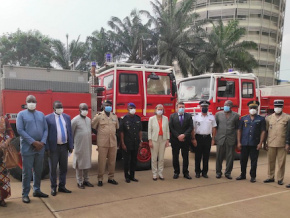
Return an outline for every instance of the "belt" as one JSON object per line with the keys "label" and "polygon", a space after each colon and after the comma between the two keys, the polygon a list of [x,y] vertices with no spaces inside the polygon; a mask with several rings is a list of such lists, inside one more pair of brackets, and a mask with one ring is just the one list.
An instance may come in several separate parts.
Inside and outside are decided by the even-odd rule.
{"label": "belt", "polygon": [[69,144],[67,143],[63,144],[56,144],[59,146],[63,146]]}
{"label": "belt", "polygon": [[212,136],[209,134],[206,135],[202,134],[196,134],[196,136],[199,136],[204,138]]}

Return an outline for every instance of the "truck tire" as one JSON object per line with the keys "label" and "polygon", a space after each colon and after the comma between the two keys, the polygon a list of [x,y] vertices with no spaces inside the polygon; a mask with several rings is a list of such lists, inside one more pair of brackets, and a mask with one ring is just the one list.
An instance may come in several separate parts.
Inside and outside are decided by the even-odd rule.
{"label": "truck tire", "polygon": [[[14,178],[20,181],[22,181],[22,169],[18,166],[15,168],[9,169],[10,173],[12,176]],[[42,179],[46,178],[49,172],[48,158],[46,154],[45,152],[43,166]],[[20,137],[17,137],[11,141],[11,144],[15,147],[18,152],[20,152]]]}
{"label": "truck tire", "polygon": [[142,140],[143,142],[141,147],[139,147],[137,157],[137,165],[136,170],[149,170],[151,167],[151,153],[148,140],[148,133],[146,132],[142,132]]}

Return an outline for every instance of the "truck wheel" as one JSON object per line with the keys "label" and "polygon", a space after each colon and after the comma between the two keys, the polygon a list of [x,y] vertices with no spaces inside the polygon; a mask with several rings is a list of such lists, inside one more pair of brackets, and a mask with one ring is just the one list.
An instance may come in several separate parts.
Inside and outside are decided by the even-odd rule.
{"label": "truck wheel", "polygon": [[241,156],[241,151],[236,148],[234,154],[234,160],[240,160]]}
{"label": "truck wheel", "polygon": [[142,132],[142,138],[143,142],[141,147],[139,147],[137,157],[137,165],[136,169],[139,170],[147,170],[151,168],[151,153],[148,140],[148,133],[146,132]]}
{"label": "truck wheel", "polygon": [[[22,181],[22,170],[19,165],[17,167],[10,169],[9,170],[12,177],[20,181]],[[48,158],[46,154],[44,155],[43,170],[42,175],[42,179],[46,178],[47,174],[48,176],[49,171]],[[17,137],[11,141],[11,144],[15,147],[18,152],[20,152],[20,137]],[[23,162],[20,159],[21,163]],[[21,158],[21,155],[20,156]]]}

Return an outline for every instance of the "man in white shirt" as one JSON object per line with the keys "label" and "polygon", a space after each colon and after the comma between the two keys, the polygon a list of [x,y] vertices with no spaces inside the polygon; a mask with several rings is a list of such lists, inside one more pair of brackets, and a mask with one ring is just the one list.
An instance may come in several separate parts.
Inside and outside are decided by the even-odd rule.
{"label": "man in white shirt", "polygon": [[[198,115],[193,116],[193,120],[194,130],[192,133],[192,142],[195,147],[196,147],[195,156],[195,168],[196,178],[200,178],[200,176],[201,172],[204,178],[208,178],[208,164],[211,146],[212,145],[214,145],[214,139],[216,132],[216,128],[217,124],[216,123],[215,118],[212,114],[208,114],[208,107],[210,104],[210,102],[204,100],[199,102],[202,112],[197,114]],[[200,162],[201,164],[201,159],[203,159],[203,168],[201,171]]]}

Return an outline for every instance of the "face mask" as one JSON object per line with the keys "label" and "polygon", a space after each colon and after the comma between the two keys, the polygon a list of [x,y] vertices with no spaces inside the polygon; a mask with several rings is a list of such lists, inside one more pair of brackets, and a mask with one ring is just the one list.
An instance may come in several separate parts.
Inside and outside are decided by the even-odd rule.
{"label": "face mask", "polygon": [[280,114],[282,112],[282,108],[275,107],[274,110],[276,114]]}
{"label": "face mask", "polygon": [[156,113],[158,115],[162,115],[163,114],[163,110],[157,110]]}
{"label": "face mask", "polygon": [[179,108],[178,111],[179,114],[183,114],[185,110],[184,108]]}
{"label": "face mask", "polygon": [[132,108],[134,109],[129,109],[129,113],[133,115],[136,113],[136,109]]}
{"label": "face mask", "polygon": [[206,107],[202,107],[202,113],[207,113],[208,112],[208,108]]}
{"label": "face mask", "polygon": [[83,116],[87,116],[88,112],[88,110],[81,110],[81,115]]}
{"label": "face mask", "polygon": [[35,110],[36,106],[36,103],[27,103],[27,108],[30,110]]}
{"label": "face mask", "polygon": [[59,115],[63,113],[63,108],[57,108],[56,110],[55,108],[55,113]]}
{"label": "face mask", "polygon": [[257,112],[257,110],[255,109],[250,109],[249,112],[251,115],[255,115]]}
{"label": "face mask", "polygon": [[110,106],[105,106],[105,112],[111,112],[112,111],[112,107]]}
{"label": "face mask", "polygon": [[224,110],[225,112],[229,112],[230,111],[230,107],[228,106],[224,106]]}

